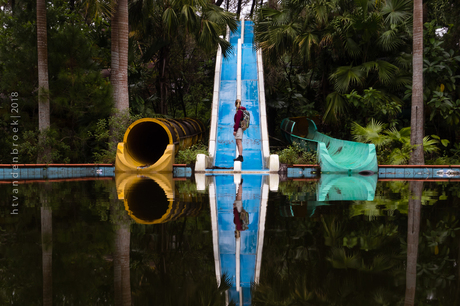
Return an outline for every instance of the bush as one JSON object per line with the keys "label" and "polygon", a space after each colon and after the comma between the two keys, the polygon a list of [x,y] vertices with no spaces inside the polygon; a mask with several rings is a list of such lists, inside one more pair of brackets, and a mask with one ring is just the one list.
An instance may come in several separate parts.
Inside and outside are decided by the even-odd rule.
{"label": "bush", "polygon": [[191,164],[195,163],[197,156],[197,154],[204,154],[208,156],[209,155],[208,151],[208,147],[204,144],[202,143],[198,143],[186,149],[178,151],[178,152],[175,158],[175,163],[186,164]]}
{"label": "bush", "polygon": [[139,115],[133,115],[128,112],[120,112],[116,110],[112,110],[114,114],[107,119],[100,119],[97,123],[95,131],[88,132],[89,136],[94,138],[96,142],[96,145],[93,152],[93,158],[95,163],[115,163],[117,144],[123,141],[124,135],[128,127],[137,120],[143,118]]}
{"label": "bush", "polygon": [[[71,148],[61,138],[57,129],[49,128],[41,133],[38,129],[36,130],[25,131],[22,136],[23,140],[20,151],[21,157],[21,163],[69,163],[70,159],[67,157],[70,153]],[[41,159],[37,160],[40,155]],[[39,139],[43,136],[42,140]]]}
{"label": "bush", "polygon": [[293,145],[286,148],[278,152],[275,152],[275,154],[278,154],[280,163],[291,164],[316,164],[317,162],[316,152],[311,152],[301,148],[299,144],[294,143]]}

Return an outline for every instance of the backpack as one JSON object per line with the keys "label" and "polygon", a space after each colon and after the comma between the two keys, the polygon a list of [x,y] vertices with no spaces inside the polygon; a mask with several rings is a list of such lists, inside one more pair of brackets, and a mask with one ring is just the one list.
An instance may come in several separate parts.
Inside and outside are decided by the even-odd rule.
{"label": "backpack", "polygon": [[242,110],[243,114],[243,118],[240,122],[240,126],[244,132],[249,126],[250,124],[250,114],[248,110]]}
{"label": "backpack", "polygon": [[239,216],[241,221],[242,231],[246,230],[248,229],[249,221],[249,213],[243,209],[242,210]]}

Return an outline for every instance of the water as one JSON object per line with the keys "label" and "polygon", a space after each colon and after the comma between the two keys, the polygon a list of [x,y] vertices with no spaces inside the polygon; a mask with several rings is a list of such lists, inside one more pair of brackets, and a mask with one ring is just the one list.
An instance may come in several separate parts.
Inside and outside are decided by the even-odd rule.
{"label": "water", "polygon": [[458,214],[460,187],[458,182],[375,181],[371,178],[359,182],[348,180],[339,184],[337,178],[278,182],[266,175],[243,175],[241,206],[248,214],[248,223],[239,234],[235,233],[234,203],[237,198],[239,177],[222,175],[198,180],[173,180],[169,175],[144,177],[126,176],[111,180],[96,180],[42,183],[0,184],[1,222],[0,266],[1,272],[0,305],[209,305],[315,305],[459,305],[459,233]]}

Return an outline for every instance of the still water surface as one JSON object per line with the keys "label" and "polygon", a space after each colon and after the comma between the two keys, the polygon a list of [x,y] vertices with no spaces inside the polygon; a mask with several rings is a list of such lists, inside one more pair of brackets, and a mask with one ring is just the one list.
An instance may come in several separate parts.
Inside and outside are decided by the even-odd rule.
{"label": "still water surface", "polygon": [[167,176],[132,177],[128,176],[109,180],[36,183],[22,183],[15,187],[10,183],[0,184],[1,223],[0,260],[1,278],[0,305],[460,305],[460,243],[459,206],[460,184],[456,182],[437,182],[349,180],[338,183],[337,178],[323,178],[319,181],[282,181],[276,184],[267,176],[245,174],[239,190],[240,177],[222,175],[199,180],[175,180]]}

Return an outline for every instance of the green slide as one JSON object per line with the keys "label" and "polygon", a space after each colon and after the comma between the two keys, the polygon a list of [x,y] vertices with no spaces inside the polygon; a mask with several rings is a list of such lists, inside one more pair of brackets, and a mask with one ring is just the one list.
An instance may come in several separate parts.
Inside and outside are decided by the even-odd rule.
{"label": "green slide", "polygon": [[305,117],[292,117],[283,119],[281,126],[281,132],[286,141],[291,144],[296,143],[306,150],[316,152],[318,161],[322,173],[377,173],[378,167],[375,147],[373,144],[369,144],[343,140],[333,138],[318,132],[315,123],[311,120]]}

